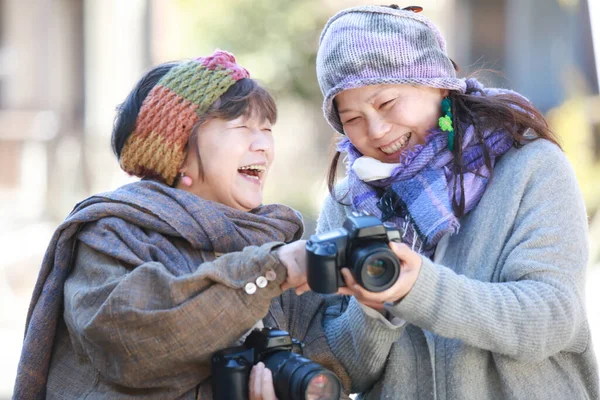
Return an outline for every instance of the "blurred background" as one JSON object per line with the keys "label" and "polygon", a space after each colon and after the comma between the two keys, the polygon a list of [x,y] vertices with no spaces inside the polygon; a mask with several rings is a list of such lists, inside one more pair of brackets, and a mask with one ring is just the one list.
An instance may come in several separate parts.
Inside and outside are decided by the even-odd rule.
{"label": "blurred background", "polygon": [[[121,171],[109,146],[116,105],[120,104],[146,69],[159,63],[209,54],[217,47],[229,51],[275,94],[281,116],[275,128],[277,156],[266,190],[266,201],[289,204],[304,213],[307,236],[314,231],[316,215],[327,190],[325,180],[335,136],[320,112],[321,96],[315,76],[315,57],[319,34],[327,19],[342,8],[364,4],[383,4],[379,1],[317,0],[0,0],[0,348],[0,398],[10,398],[16,372],[28,302],[46,246],[56,226],[63,220],[77,202],[94,193],[111,190],[132,180]],[[447,39],[450,56],[460,65],[462,77],[483,69],[477,76],[488,85],[510,87],[522,93],[547,115],[575,169],[588,208],[591,247],[587,294],[588,311],[596,346],[600,350],[600,99],[598,92],[600,68],[600,3],[596,0],[420,0],[424,15],[435,21]]]}

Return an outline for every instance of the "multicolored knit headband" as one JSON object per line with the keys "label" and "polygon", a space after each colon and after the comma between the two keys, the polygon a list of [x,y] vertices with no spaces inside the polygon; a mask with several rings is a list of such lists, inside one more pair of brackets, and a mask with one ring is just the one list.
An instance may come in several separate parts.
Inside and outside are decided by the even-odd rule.
{"label": "multicolored knit headband", "polygon": [[172,68],[150,91],[143,103],[136,121],[135,129],[127,140],[121,154],[120,162],[121,168],[131,175],[160,178],[168,185],[172,185],[177,173],[185,158],[185,149],[193,127],[214,102],[239,80],[250,76],[247,70],[236,63],[235,57],[230,53],[217,49],[211,56],[198,58],[184,62]]}

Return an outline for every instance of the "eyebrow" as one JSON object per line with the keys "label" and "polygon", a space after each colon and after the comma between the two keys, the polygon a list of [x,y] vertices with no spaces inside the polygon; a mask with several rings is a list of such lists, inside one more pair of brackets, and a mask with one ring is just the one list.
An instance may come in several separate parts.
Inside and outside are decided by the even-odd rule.
{"label": "eyebrow", "polygon": [[[393,87],[388,87],[376,92],[369,96],[366,100],[367,103],[371,104],[371,103],[375,97],[376,97],[383,92],[386,91],[393,89]],[[338,110],[338,114],[342,114],[347,112],[354,111],[350,109],[341,109],[343,110]]]}

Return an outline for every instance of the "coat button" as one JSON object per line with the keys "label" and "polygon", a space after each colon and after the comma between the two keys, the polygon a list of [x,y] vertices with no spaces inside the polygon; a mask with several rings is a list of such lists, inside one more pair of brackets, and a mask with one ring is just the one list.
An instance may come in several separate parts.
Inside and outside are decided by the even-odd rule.
{"label": "coat button", "polygon": [[256,284],[259,288],[263,288],[267,286],[268,280],[263,276],[259,276],[256,280]]}
{"label": "coat button", "polygon": [[254,294],[256,292],[257,288],[255,284],[251,282],[250,282],[246,284],[244,288],[245,292],[250,295]]}
{"label": "coat button", "polygon": [[268,281],[273,281],[275,280],[277,276],[275,271],[269,269],[269,270],[266,271],[265,276]]}

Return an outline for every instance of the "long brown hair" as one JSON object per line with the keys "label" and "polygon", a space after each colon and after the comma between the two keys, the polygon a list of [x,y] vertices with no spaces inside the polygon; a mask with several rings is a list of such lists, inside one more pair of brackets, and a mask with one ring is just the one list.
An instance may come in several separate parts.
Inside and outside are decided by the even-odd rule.
{"label": "long brown hair", "polygon": [[[458,178],[457,183],[460,187],[455,186],[452,201],[453,210],[457,217],[463,216],[465,207],[464,196],[459,195],[464,192],[464,172],[471,172],[463,165],[462,144],[465,127],[473,125],[476,137],[483,148],[485,164],[490,172],[490,180],[493,175],[493,171],[490,150],[486,144],[483,136],[484,132],[502,129],[509,133],[513,139],[514,146],[519,147],[528,142],[539,139],[546,139],[560,147],[557,136],[551,131],[545,118],[533,105],[520,97],[509,93],[490,96],[486,96],[482,90],[475,88],[467,90],[464,94],[457,91],[450,91],[449,96],[453,113],[453,125],[455,132],[453,155],[453,172]],[[341,153],[336,151],[330,164],[327,180],[329,192],[335,200],[341,203],[334,191],[339,160]],[[525,135],[528,130],[535,132],[534,136]]]}

